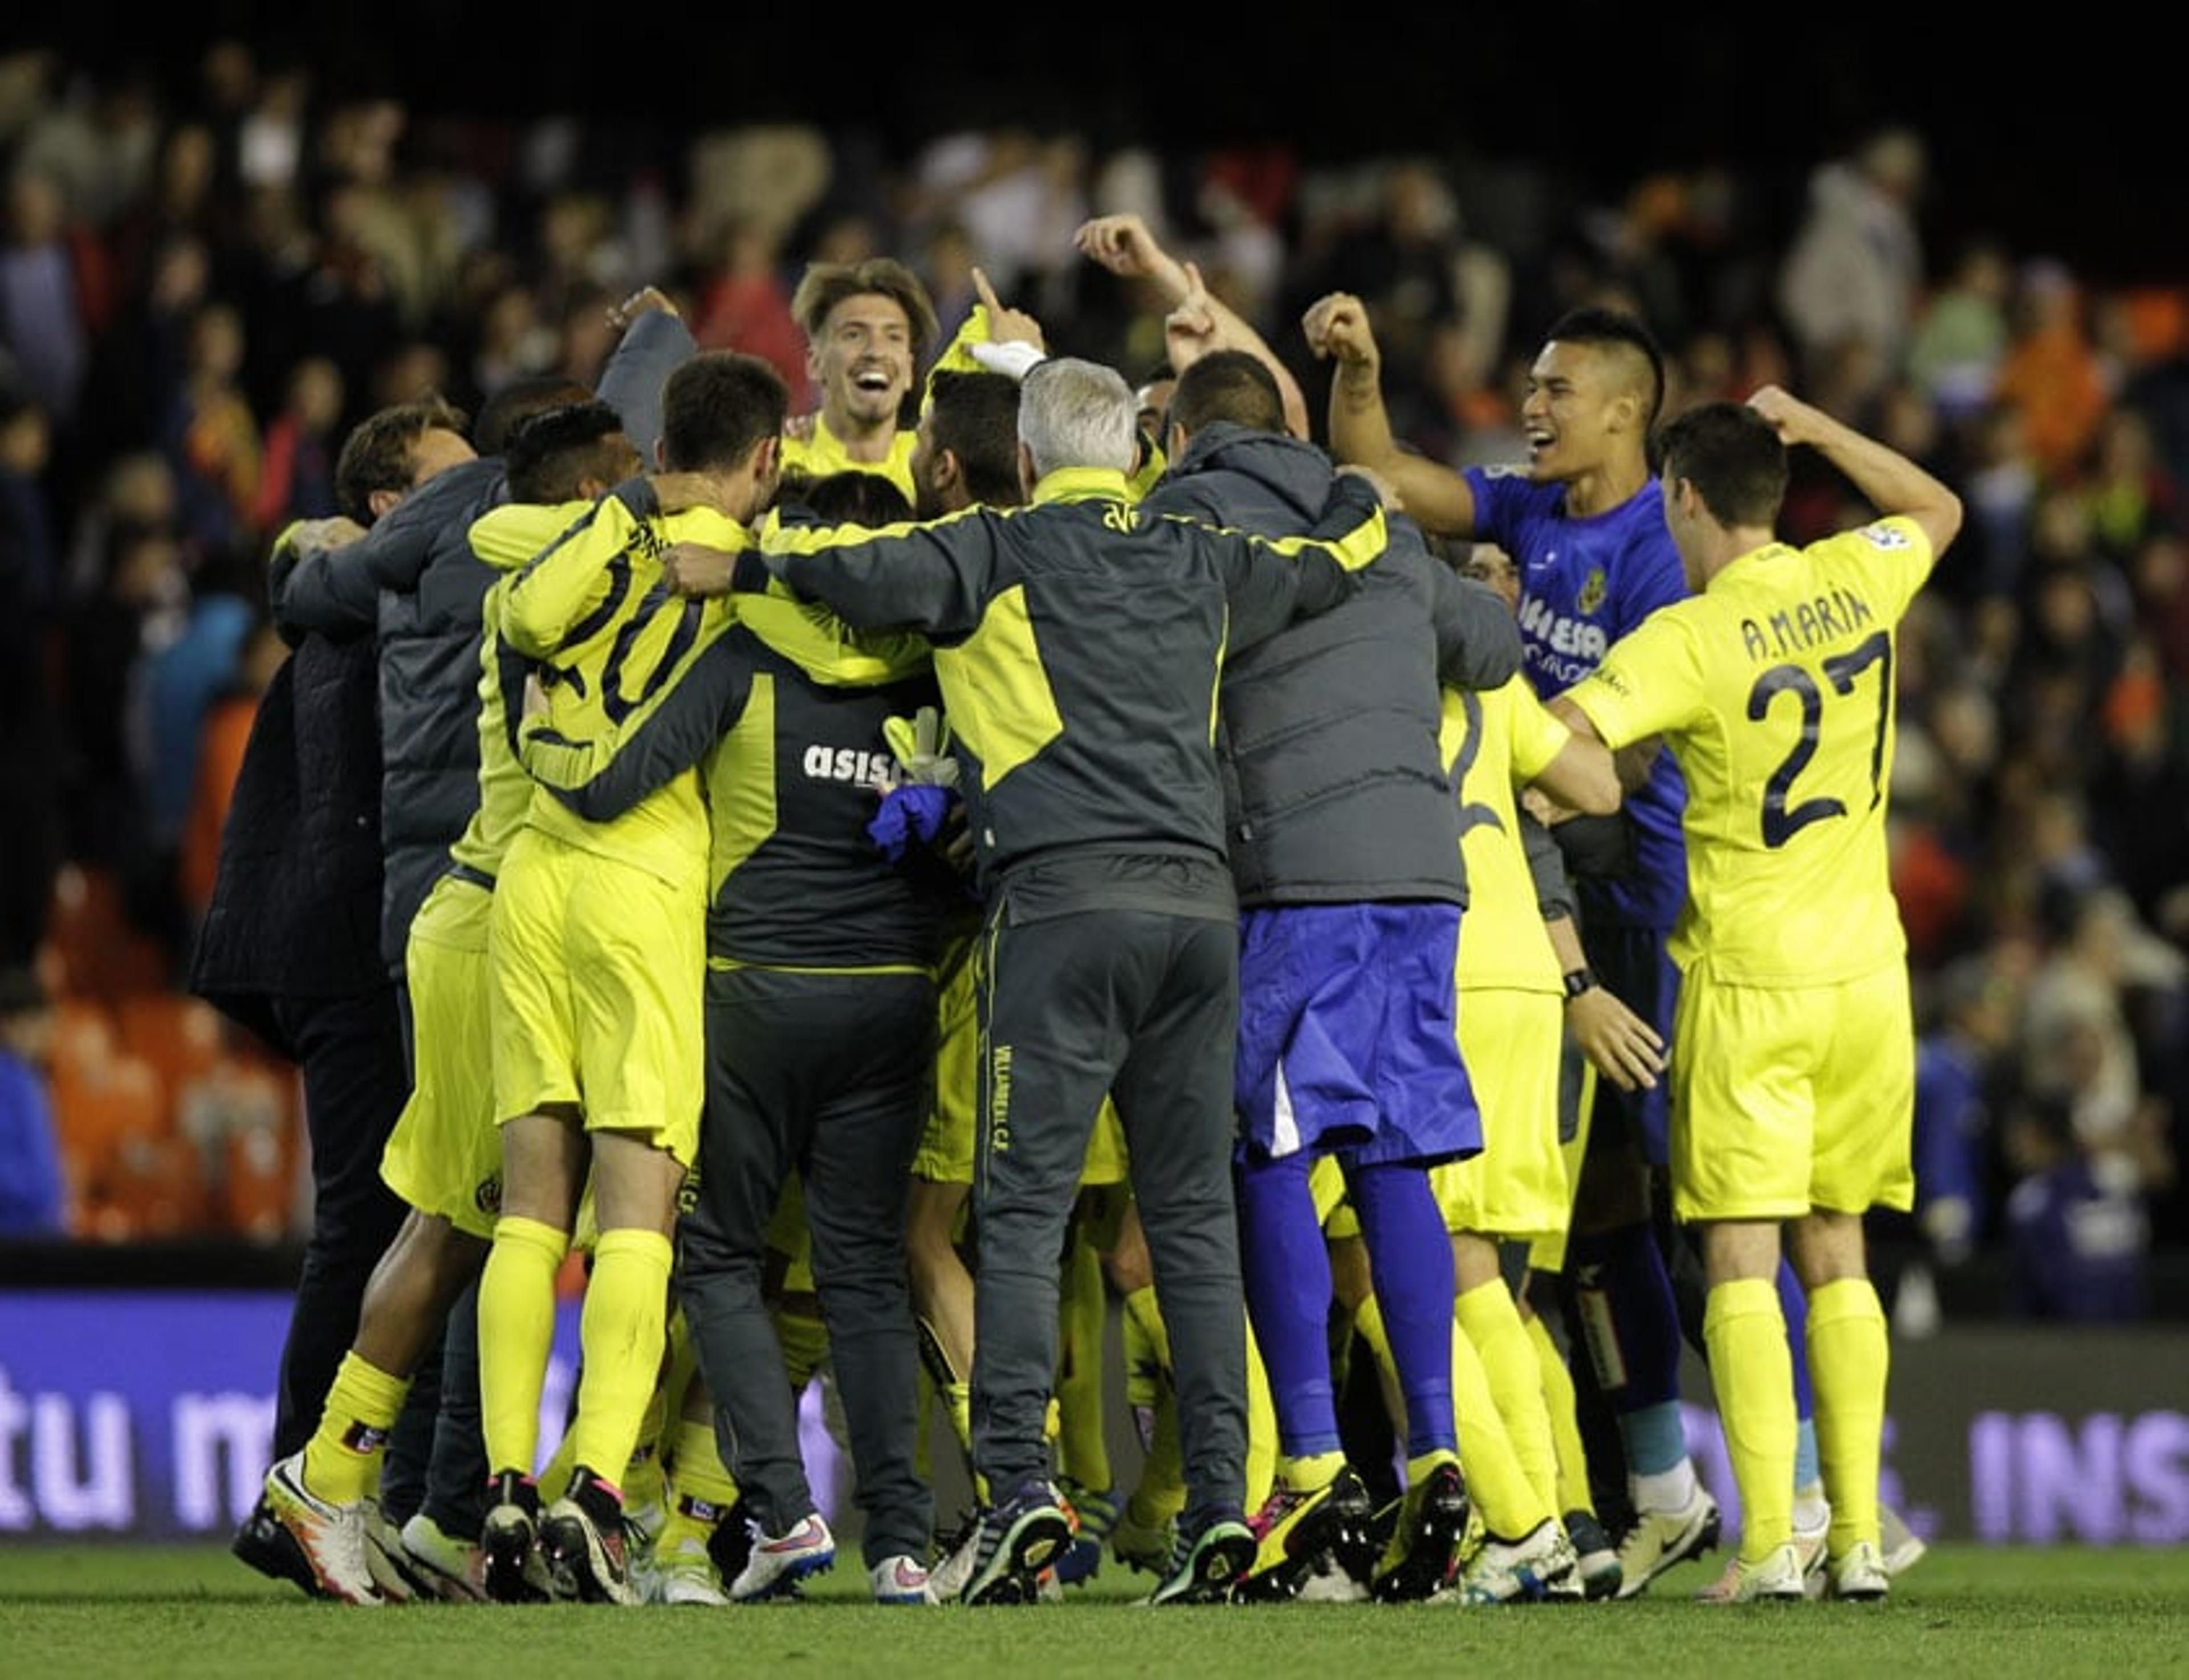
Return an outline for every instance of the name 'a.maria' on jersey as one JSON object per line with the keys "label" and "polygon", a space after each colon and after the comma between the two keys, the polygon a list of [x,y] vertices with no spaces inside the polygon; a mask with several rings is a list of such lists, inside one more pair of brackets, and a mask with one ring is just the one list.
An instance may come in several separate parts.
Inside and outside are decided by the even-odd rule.
{"label": "name 'a.maria' on jersey", "polygon": [[1822,643],[1834,642],[1875,621],[1875,611],[1859,594],[1836,586],[1794,607],[1773,613],[1762,619],[1743,618],[1739,625],[1745,648],[1752,662],[1775,660]]}

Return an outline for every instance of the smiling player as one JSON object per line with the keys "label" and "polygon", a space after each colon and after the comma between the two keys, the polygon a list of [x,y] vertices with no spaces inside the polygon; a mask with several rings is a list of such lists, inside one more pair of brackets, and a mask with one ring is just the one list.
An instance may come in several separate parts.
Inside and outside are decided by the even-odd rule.
{"label": "smiling player", "polygon": [[856,264],[817,263],[808,268],[793,299],[793,311],[809,342],[809,369],[821,392],[821,408],[787,426],[782,454],[783,471],[820,478],[846,467],[877,471],[896,482],[909,501],[916,495],[909,465],[917,435],[904,421],[904,409],[920,362],[938,331],[936,313],[924,286],[909,269],[892,259],[875,257]]}

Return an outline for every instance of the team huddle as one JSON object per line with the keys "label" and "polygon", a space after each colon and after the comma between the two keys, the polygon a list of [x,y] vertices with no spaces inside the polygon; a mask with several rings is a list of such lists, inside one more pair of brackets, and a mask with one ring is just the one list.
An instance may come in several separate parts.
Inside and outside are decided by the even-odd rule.
{"label": "team huddle", "polygon": [[[987,288],[948,347],[918,279],[891,260],[811,269],[795,301],[822,404],[802,416],[766,361],[696,345],[668,298],[638,293],[599,386],[512,393],[474,457],[461,416],[428,402],[382,411],[349,441],[387,461],[369,509],[285,533],[271,577],[275,603],[438,543],[478,600],[478,655],[461,676],[478,798],[407,934],[412,1089],[381,1168],[411,1212],[376,1269],[311,1440],[268,1472],[249,1560],[328,1598],[731,1604],[794,1597],[837,1553],[802,1454],[799,1396],[825,1367],[840,1413],[872,1596],[891,1604],[1039,1603],[1111,1563],[1146,1571],[1151,1603],[1629,1598],[1717,1544],[1722,1517],[1690,1458],[1679,1403],[1683,1348],[1706,1359],[1742,1506],[1738,1549],[1707,1600],[1881,1599],[1920,1547],[1878,1502],[1887,1335],[1862,1247],[1865,1210],[1909,1206],[1914,1044],[1904,945],[1886,872],[1896,625],[1960,521],[1954,496],[1910,461],[1776,388],[1663,416],[1663,359],[1639,320],[1582,308],[1550,329],[1529,377],[1524,464],[1452,470],[1393,437],[1368,312],[1341,293],[1307,312],[1307,342],[1332,368],[1326,449],[1292,374],[1135,217],[1083,227],[1081,252],[1168,297],[1167,365],[1150,384],[1047,348],[1041,325]],[[390,1436],[452,1311],[476,1287],[480,1479],[398,1524],[378,1499]],[[1774,537],[1792,446],[1816,448],[1880,517],[1801,550]],[[577,1384],[557,1449],[539,1452],[558,1287],[574,1253],[584,1275]],[[1124,1486],[1105,1440],[1103,1332],[1119,1300],[1142,1462]],[[962,1525],[939,1524],[928,1440],[946,1417],[975,1496]],[[1342,1401],[1356,1361],[1372,1361],[1392,1462],[1369,1463]]]}

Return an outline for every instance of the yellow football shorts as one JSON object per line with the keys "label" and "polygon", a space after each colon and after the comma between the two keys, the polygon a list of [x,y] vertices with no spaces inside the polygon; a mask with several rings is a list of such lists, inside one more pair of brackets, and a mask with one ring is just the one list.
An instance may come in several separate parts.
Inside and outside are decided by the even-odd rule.
{"label": "yellow football shorts", "polygon": [[421,1213],[445,1218],[460,1230],[490,1241],[501,1197],[501,1161],[494,1094],[489,939],[493,893],[479,883],[445,874],[435,884],[413,921],[406,943],[407,985],[414,1026],[414,1066],[412,1091],[385,1147],[381,1176],[404,1202]]}
{"label": "yellow football shorts", "polygon": [[1671,1162],[1674,1214],[1683,1221],[1784,1219],[1819,1208],[1857,1214],[1875,1205],[1906,1210],[1912,1203],[1911,1134],[1914,1083],[1914,1035],[1907,971],[1900,963],[1835,985],[1779,988],[1733,985],[1711,978],[1705,961],[1690,969],[1682,982],[1674,1032]]}
{"label": "yellow football shorts", "polygon": [[1519,1240],[1553,1240],[1564,1232],[1570,1219],[1571,1190],[1558,1135],[1558,1109],[1564,1018],[1563,998],[1556,994],[1500,987],[1461,991],[1458,1001],[1458,1042],[1483,1117],[1484,1151],[1473,1158],[1432,1167],[1431,1181],[1449,1230]]}
{"label": "yellow football shorts", "polygon": [[494,896],[491,936],[495,1109],[501,1121],[558,1103],[580,1106],[587,1128],[638,1134],[688,1167],[694,1157],[704,1096],[704,910],[697,887],[673,887],[646,870],[617,863],[526,828],[511,842]]}

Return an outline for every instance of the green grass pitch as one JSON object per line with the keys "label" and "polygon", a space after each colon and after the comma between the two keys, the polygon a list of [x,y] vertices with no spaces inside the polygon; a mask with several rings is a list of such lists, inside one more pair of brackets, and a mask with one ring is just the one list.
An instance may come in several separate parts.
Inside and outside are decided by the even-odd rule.
{"label": "green grass pitch", "polygon": [[1581,1680],[1581,1677],[1949,1676],[2189,1676],[2189,1550],[1933,1548],[1884,1606],[1705,1607],[1687,1600],[1715,1571],[1694,1565],[1674,1571],[1643,1601],[1469,1610],[1436,1605],[1225,1607],[1152,1610],[1132,1602],[1148,1580],[1111,1567],[1061,1604],[1014,1609],[882,1609],[863,1602],[864,1576],[849,1558],[801,1604],[679,1609],[426,1605],[364,1610],[318,1602],[254,1575],[218,1547],[36,1547],[0,1543],[0,1674],[14,1677],[188,1675],[546,1680],[558,1676],[839,1680],[837,1677],[1019,1675],[1030,1677],[1253,1676],[1258,1680],[1377,1680],[1417,1674],[1454,1680]]}

